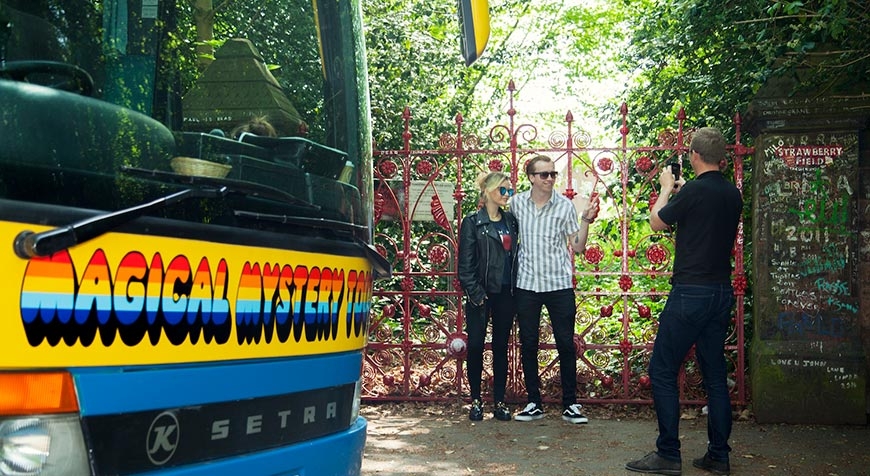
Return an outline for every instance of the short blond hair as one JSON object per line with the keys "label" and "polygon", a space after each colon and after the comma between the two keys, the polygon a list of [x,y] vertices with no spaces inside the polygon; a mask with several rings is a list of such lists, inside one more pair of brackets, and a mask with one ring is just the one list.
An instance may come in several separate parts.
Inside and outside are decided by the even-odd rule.
{"label": "short blond hair", "polygon": [[505,173],[499,172],[491,172],[487,173],[481,173],[478,177],[476,181],[482,197],[486,194],[498,188],[503,181],[509,181],[509,177]]}

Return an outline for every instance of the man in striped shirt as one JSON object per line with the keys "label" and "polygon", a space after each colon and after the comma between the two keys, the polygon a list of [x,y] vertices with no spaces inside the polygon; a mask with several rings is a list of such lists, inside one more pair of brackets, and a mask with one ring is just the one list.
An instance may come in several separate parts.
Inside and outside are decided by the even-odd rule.
{"label": "man in striped shirt", "polygon": [[547,306],[558,353],[562,388],[563,419],[572,423],[585,423],[589,421],[581,412],[581,405],[576,403],[576,353],[573,340],[576,309],[573,281],[573,265],[570,252],[581,253],[585,251],[588,229],[598,212],[598,198],[589,201],[578,222],[577,213],[571,201],[554,190],[556,176],[555,165],[549,157],[538,155],[528,161],[525,170],[532,189],[515,195],[510,202],[510,209],[516,216],[520,225],[517,287],[515,296],[522,351],[524,378],[528,396],[528,405],[514,417],[519,421],[530,421],[543,418],[538,367],[539,333],[542,307]]}

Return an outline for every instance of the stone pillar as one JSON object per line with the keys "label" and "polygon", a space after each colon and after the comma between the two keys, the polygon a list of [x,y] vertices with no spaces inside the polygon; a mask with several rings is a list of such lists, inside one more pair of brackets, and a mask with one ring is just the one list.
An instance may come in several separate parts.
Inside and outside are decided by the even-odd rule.
{"label": "stone pillar", "polygon": [[867,327],[870,292],[870,250],[867,221],[870,193],[867,150],[860,145],[866,137],[869,96],[862,94],[834,97],[790,97],[786,94],[776,94],[774,86],[754,99],[747,116],[756,150],[752,167],[753,223],[751,255],[753,275],[753,336],[750,354],[751,397],[753,410],[758,422],[867,424],[867,362],[862,338]]}

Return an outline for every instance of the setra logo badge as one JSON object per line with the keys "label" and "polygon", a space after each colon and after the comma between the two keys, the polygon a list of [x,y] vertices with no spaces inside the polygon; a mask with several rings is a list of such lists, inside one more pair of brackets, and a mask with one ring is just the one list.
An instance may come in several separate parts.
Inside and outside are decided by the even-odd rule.
{"label": "setra logo badge", "polygon": [[146,436],[145,449],[149,460],[155,465],[159,466],[164,464],[170,460],[174,454],[178,446],[180,439],[180,428],[178,420],[174,413],[168,411],[164,411],[153,420]]}

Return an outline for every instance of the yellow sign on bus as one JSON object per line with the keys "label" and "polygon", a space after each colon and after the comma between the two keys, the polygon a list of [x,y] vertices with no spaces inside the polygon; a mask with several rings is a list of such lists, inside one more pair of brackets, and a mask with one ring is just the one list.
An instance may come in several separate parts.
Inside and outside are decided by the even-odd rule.
{"label": "yellow sign on bus", "polygon": [[[164,364],[308,355],[363,349],[365,342],[372,291],[371,264],[364,258],[151,236],[111,233],[48,257],[25,260],[6,254],[1,265],[8,282],[21,285],[0,288],[0,301],[4,318],[0,324],[0,368]],[[0,238],[10,244],[22,225],[0,221]]]}

